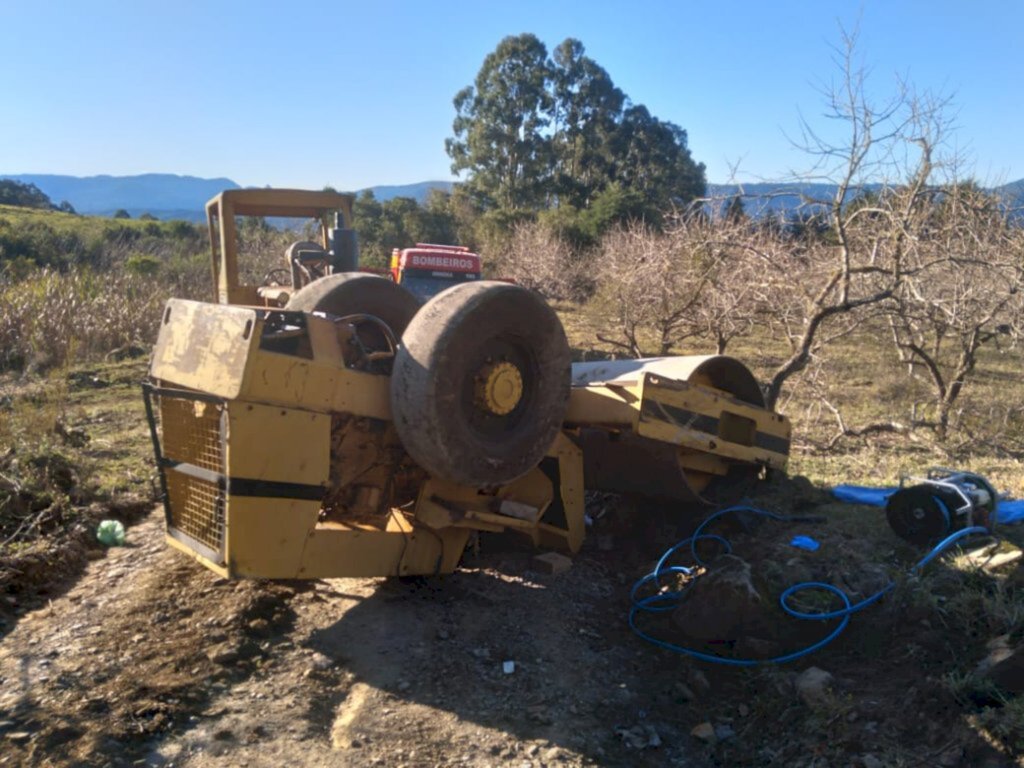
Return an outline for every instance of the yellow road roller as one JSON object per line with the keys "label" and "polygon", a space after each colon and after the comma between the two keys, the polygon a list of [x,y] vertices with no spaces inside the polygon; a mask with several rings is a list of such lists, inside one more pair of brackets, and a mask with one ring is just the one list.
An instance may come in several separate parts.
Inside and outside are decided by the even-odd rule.
{"label": "yellow road roller", "polygon": [[[586,489],[600,489],[697,503],[720,489],[741,486],[787,463],[791,426],[786,418],[765,408],[758,382],[742,363],[725,355],[574,363],[559,317],[539,294],[506,282],[458,279],[425,301],[384,276],[360,272],[351,222],[352,196],[337,193],[266,189],[225,191],[208,203],[216,302],[170,300],[165,308],[144,394],[162,486],[168,542],[225,578],[310,578],[436,574],[454,571],[470,537],[479,532],[519,532],[543,548],[577,552],[585,535],[584,496]],[[311,218],[320,222],[320,242],[304,241],[289,248],[279,275],[264,285],[240,285],[234,217],[242,215]]]}

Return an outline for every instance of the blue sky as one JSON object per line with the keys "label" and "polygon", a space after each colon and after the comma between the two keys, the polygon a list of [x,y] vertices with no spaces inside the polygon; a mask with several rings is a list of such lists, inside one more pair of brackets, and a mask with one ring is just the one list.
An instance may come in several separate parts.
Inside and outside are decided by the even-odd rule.
{"label": "blue sky", "polygon": [[453,94],[473,80],[486,54],[506,35],[532,31],[551,48],[567,37],[577,37],[631,99],[687,130],[693,156],[707,165],[709,181],[723,182],[737,163],[740,179],[778,178],[809,163],[788,144],[802,114],[814,124],[822,111],[817,89],[831,78],[830,47],[838,41],[838,23],[860,27],[861,57],[871,70],[870,91],[880,98],[891,92],[898,73],[919,87],[953,96],[957,147],[969,157],[969,171],[987,184],[1024,178],[1024,146],[1019,137],[1024,121],[1024,65],[1018,51],[1024,34],[1024,1],[819,2],[788,0],[748,2],[569,2],[433,0],[425,3],[388,0],[278,3],[175,0],[171,2],[0,0],[0,45],[7,67],[0,84],[0,173],[128,174],[158,172],[229,177],[244,185],[354,188],[451,178],[443,143],[451,132]]}

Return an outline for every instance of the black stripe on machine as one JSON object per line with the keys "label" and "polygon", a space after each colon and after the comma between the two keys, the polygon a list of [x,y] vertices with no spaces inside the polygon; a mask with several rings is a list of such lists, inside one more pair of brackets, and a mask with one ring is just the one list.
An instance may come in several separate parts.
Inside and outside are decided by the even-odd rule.
{"label": "black stripe on machine", "polygon": [[[642,404],[641,417],[666,422],[685,429],[691,429],[715,436],[727,441],[719,435],[720,419],[701,414],[647,398]],[[788,439],[757,430],[754,436],[754,446],[778,454],[789,455],[790,443]]]}
{"label": "black stripe on machine", "polygon": [[164,458],[161,464],[164,468],[214,484],[229,496],[243,497],[272,498],[318,501],[322,500],[325,490],[323,486],[299,483],[231,477],[227,477],[220,473],[190,464]]}

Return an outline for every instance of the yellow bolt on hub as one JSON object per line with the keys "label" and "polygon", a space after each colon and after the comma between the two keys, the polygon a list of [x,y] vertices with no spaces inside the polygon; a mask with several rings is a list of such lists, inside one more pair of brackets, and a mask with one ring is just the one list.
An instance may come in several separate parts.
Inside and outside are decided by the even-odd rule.
{"label": "yellow bolt on hub", "polygon": [[487,410],[496,415],[505,415],[511,412],[518,404],[523,394],[523,382],[519,369],[512,363],[503,361],[487,365],[477,378],[476,394],[478,403]]}

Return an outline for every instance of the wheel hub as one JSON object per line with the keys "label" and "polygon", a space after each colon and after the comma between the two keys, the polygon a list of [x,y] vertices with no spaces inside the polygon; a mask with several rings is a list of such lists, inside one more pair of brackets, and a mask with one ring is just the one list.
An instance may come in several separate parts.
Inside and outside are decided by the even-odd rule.
{"label": "wheel hub", "polygon": [[476,399],[479,406],[496,415],[505,415],[513,411],[520,401],[523,393],[523,383],[520,371],[513,363],[502,361],[486,365],[476,379]]}

